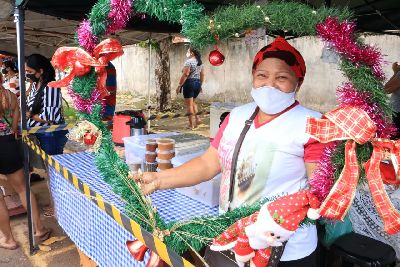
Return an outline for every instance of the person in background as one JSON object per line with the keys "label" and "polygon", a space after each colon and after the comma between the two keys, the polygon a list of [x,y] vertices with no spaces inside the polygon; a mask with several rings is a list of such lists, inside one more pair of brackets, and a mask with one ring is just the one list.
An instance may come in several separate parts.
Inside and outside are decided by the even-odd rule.
{"label": "person in background", "polygon": [[196,103],[196,99],[201,91],[202,89],[202,84],[204,80],[204,71],[202,63],[201,56],[199,51],[192,48],[189,48],[186,55],[187,59],[184,64],[184,67],[182,71],[182,75],[180,79],[179,84],[176,90],[177,95],[183,91],[183,94],[185,101],[189,123],[187,127],[189,129],[193,129],[197,127],[201,122],[197,114],[198,112],[198,108]]}
{"label": "person in background", "polygon": [[396,139],[400,137],[400,65],[396,62],[394,62],[392,66],[393,74],[393,75],[385,85],[384,89],[387,94],[391,94],[391,101],[392,107],[394,111],[393,121],[398,131],[395,137]]}
{"label": "person in background", "polygon": [[[302,106],[295,98],[306,74],[306,66],[302,55],[282,37],[277,37],[275,41],[261,49],[255,56],[251,72],[252,82],[251,95],[254,102],[237,107],[226,117],[210,147],[204,154],[178,167],[159,172],[146,172],[141,175],[136,175],[135,179],[140,180],[142,189],[145,194],[158,190],[191,186],[211,179],[222,172],[219,209],[221,213],[246,205],[254,204],[264,198],[272,198],[283,195],[296,193],[309,187],[308,181],[317,165],[326,144],[321,144],[306,134],[306,124],[308,116],[320,118],[321,114]],[[317,231],[315,225],[308,225],[297,229],[287,243],[278,267],[317,267]],[[237,266],[234,259],[228,259],[221,252],[206,251],[205,259],[211,267],[222,266]],[[241,144],[237,159],[232,158],[239,142]],[[232,165],[235,171],[231,177]]]}
{"label": "person in background", "polygon": [[[62,124],[65,122],[62,110],[62,97],[60,88],[52,88],[48,87],[48,83],[55,80],[55,71],[49,60],[45,57],[39,54],[33,54],[26,58],[25,68],[26,70],[26,76],[32,83],[32,88],[27,99],[27,111],[26,115],[28,119],[28,127],[47,126],[57,124]],[[69,131],[64,130],[58,131],[35,134],[39,142],[41,147],[47,154],[51,155],[62,154],[65,145],[67,141],[66,134]]]}
{"label": "person in background", "polygon": [[[20,112],[16,96],[6,89],[0,84],[0,169],[0,173],[6,176],[8,182],[18,194],[24,208],[27,209],[25,182],[23,167],[23,161],[18,152],[17,143],[15,137],[17,131]],[[2,191],[0,189],[0,248],[13,250],[17,248],[18,246],[12,234],[8,212]],[[35,196],[31,193],[31,198],[32,214],[34,226],[35,236],[41,241],[48,239],[51,233],[51,230],[45,228],[41,222],[38,205]],[[0,73],[0,79],[2,82],[2,76]]]}
{"label": "person in background", "polygon": [[107,74],[106,87],[110,95],[104,98],[105,109],[103,115],[103,120],[108,121],[112,121],[115,111],[116,105],[117,83],[116,74],[116,70],[114,66],[110,61],[106,68]]}
{"label": "person in background", "polygon": [[13,93],[14,93],[18,98],[20,94],[19,85],[19,77],[18,70],[16,64],[13,60],[10,59],[8,60],[3,61],[2,68],[2,74],[4,75],[4,79],[3,86],[7,89],[11,91]]}

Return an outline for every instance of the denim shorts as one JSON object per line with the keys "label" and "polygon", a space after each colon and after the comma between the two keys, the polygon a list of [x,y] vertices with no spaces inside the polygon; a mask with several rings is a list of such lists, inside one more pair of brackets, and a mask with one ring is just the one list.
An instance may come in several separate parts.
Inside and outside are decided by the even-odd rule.
{"label": "denim shorts", "polygon": [[184,98],[197,98],[200,92],[201,88],[201,83],[200,79],[187,79],[183,85],[183,94]]}

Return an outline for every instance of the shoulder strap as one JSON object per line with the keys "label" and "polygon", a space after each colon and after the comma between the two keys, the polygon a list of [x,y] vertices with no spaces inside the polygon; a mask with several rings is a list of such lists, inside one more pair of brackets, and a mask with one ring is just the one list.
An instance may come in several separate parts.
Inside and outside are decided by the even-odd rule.
{"label": "shoulder strap", "polygon": [[256,116],[259,110],[258,106],[249,119],[245,121],[245,124],[240,135],[235,147],[232,158],[231,168],[230,179],[230,183],[228,205],[228,211],[230,208],[230,204],[233,199],[234,187],[234,180],[235,178],[237,161],[241,146],[246,135]]}

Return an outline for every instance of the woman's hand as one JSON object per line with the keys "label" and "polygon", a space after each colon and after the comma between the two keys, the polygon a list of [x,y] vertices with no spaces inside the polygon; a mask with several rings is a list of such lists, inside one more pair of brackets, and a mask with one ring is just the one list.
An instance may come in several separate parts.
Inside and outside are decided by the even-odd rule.
{"label": "woman's hand", "polygon": [[26,118],[31,118],[31,112],[30,111],[26,111]]}
{"label": "woman's hand", "polygon": [[400,64],[399,66],[397,62],[394,62],[392,65],[392,69],[394,73],[398,73],[396,72],[400,71]]}
{"label": "woman's hand", "polygon": [[140,172],[134,175],[134,179],[139,185],[143,193],[143,194],[148,195],[154,192],[155,191],[160,189],[161,180],[160,175],[160,173],[156,172],[150,172],[140,173]]}
{"label": "woman's hand", "polygon": [[179,95],[181,91],[181,87],[183,86],[178,85],[178,87],[176,89],[176,94]]}

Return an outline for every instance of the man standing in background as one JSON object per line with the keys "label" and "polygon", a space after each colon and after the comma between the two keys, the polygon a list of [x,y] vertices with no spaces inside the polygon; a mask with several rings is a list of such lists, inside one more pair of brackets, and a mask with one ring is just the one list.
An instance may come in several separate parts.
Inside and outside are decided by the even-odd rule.
{"label": "man standing in background", "polygon": [[110,95],[104,98],[105,109],[103,115],[103,120],[108,121],[112,121],[115,112],[116,102],[117,85],[116,74],[116,70],[114,66],[110,61],[106,68],[107,74],[106,84],[106,88]]}

